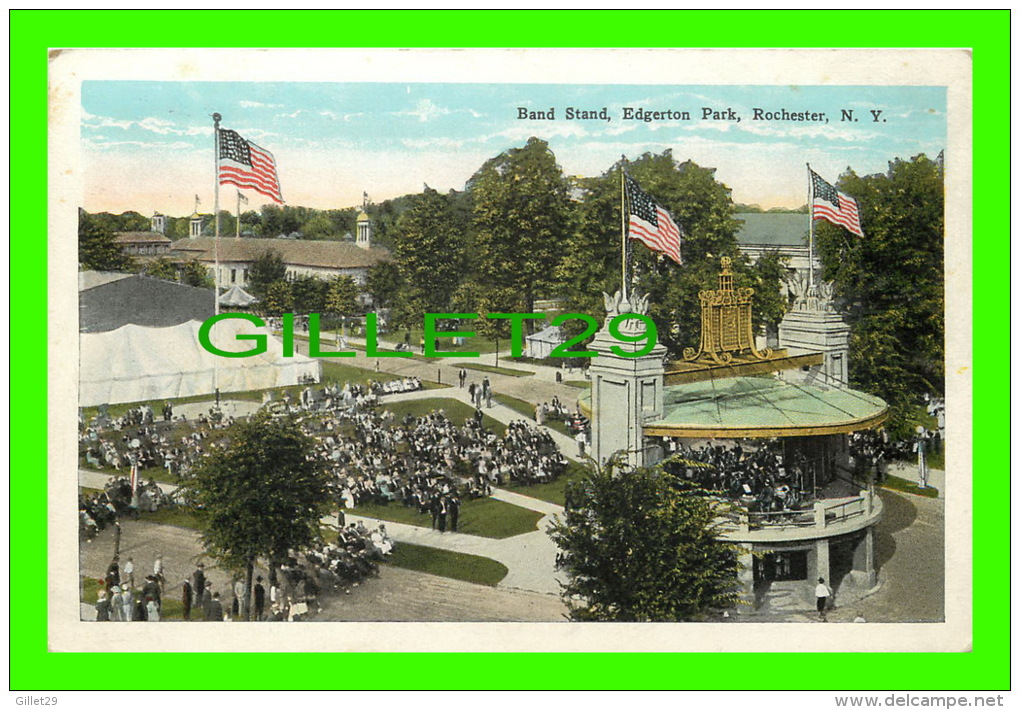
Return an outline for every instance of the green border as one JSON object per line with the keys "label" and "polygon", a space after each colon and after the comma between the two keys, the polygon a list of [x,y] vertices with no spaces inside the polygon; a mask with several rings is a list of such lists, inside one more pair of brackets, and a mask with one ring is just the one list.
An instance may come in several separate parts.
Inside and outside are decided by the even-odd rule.
{"label": "green border", "polygon": [[[1009,175],[1009,11],[556,11],[444,12],[342,11],[313,15],[302,11],[244,12],[245,32],[232,32],[239,18],[228,11],[14,11],[10,12],[12,266],[12,319],[30,339],[12,351],[11,401],[18,406],[10,431],[18,446],[12,462],[11,498],[20,502],[11,511],[11,599],[11,689],[204,689],[335,688],[341,685],[398,688],[577,688],[790,689],[791,680],[802,689],[1002,689],[1009,688],[1009,469],[1008,328],[1002,317],[1009,296],[1009,227],[999,204],[1008,195]],[[205,658],[163,653],[142,663],[121,654],[47,653],[45,600],[34,590],[46,575],[46,480],[39,460],[46,449],[45,360],[31,342],[45,345],[46,303],[46,240],[40,217],[46,214],[46,54],[48,47],[191,46],[250,46],[253,38],[262,46],[416,46],[673,46],[673,42],[695,47],[970,47],[974,53],[974,235],[988,257],[974,260],[974,497],[974,599],[974,642],[971,654],[797,654],[735,653],[723,658],[710,654],[389,654],[384,658],[358,653],[342,660],[331,654],[202,654]],[[362,662],[388,670],[375,678],[357,681],[336,672],[338,665]],[[111,667],[145,669],[158,672],[98,673]],[[283,671],[300,662],[301,674]],[[195,673],[194,668],[216,668],[214,673]]]}

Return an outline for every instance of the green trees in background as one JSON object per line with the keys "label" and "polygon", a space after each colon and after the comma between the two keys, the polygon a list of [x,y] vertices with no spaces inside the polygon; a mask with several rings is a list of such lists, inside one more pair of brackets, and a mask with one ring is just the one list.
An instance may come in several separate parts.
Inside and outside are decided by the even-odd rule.
{"label": "green trees in background", "polygon": [[851,329],[850,384],[884,398],[890,405],[890,416],[887,426],[896,437],[908,437],[917,423],[917,404],[924,393],[944,394],[945,285],[944,280],[944,174],[941,164],[921,154],[909,160],[895,159],[886,173],[866,176],[848,172],[839,179],[837,187],[858,201],[863,237],[859,237],[826,222],[816,222],[816,245],[824,267],[824,279],[832,281]]}
{"label": "green trees in background", "polygon": [[123,253],[119,245],[114,242],[114,235],[103,219],[90,215],[80,208],[78,230],[78,255],[79,267],[83,270],[112,271],[130,271],[133,267],[133,261]]}

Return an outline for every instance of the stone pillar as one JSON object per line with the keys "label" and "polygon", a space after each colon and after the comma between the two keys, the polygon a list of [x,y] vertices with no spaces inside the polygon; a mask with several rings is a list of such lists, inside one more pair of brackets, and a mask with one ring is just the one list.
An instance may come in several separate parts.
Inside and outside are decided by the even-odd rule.
{"label": "stone pillar", "polygon": [[874,525],[865,529],[863,538],[859,542],[854,551],[853,568],[855,577],[862,580],[861,585],[864,589],[871,589],[877,584],[877,574],[875,568]]}
{"label": "stone pillar", "polygon": [[[596,335],[589,349],[599,354],[592,358],[590,367],[592,415],[592,457],[601,464],[616,452],[625,451],[625,463],[637,467],[652,465],[661,459],[661,451],[649,447],[643,435],[643,424],[662,418],[664,409],[663,392],[665,347],[657,343],[648,354],[637,357],[625,357],[612,352],[612,346],[626,352],[634,352],[639,349],[639,343],[623,343],[608,333],[608,321],[619,312],[630,312],[630,304],[625,301],[611,310],[606,323]],[[633,324],[630,330],[622,329],[628,335],[640,334],[643,325],[632,319],[625,324]]]}
{"label": "stone pillar", "polygon": [[814,584],[819,577],[825,579],[826,584],[832,587],[832,581],[830,577],[829,542],[829,538],[816,539],[815,570],[815,574],[810,586],[813,590]]}
{"label": "stone pillar", "polygon": [[806,373],[800,370],[788,370],[783,372],[784,379],[796,378],[800,382],[839,388],[848,386],[848,360],[850,329],[839,314],[826,310],[811,310],[801,309],[788,312],[779,325],[779,347],[787,350],[790,355],[818,352],[823,353],[823,364],[811,367]]}
{"label": "stone pillar", "polygon": [[749,604],[753,606],[755,602],[753,562],[752,547],[750,543],[744,543],[739,546],[743,549],[738,555],[738,596],[740,602]]}

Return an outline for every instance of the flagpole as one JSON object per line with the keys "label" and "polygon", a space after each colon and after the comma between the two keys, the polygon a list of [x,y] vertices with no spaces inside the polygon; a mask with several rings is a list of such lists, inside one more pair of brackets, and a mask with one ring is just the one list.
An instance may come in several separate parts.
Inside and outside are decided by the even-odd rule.
{"label": "flagpole", "polygon": [[235,238],[240,240],[240,226],[241,204],[242,195],[238,189],[237,194],[237,206],[236,229],[236,233]]}
{"label": "flagpole", "polygon": [[628,300],[628,285],[626,237],[626,225],[627,221],[626,208],[625,185],[625,176],[623,167],[621,166],[621,257],[622,279],[621,294],[624,301]]}
{"label": "flagpole", "polygon": [[809,265],[808,274],[809,278],[808,285],[808,294],[811,295],[814,291],[814,271],[813,226],[814,222],[813,217],[813,181],[811,177],[811,172],[810,165],[806,163],[808,170],[808,181],[809,189],[808,206],[809,228],[809,250],[808,257]]}
{"label": "flagpole", "polygon": [[214,125],[214,146],[215,164],[214,187],[214,260],[215,270],[214,274],[215,290],[215,315],[219,315],[220,311],[219,297],[220,279],[219,247],[220,231],[219,196],[219,125],[221,118],[220,113],[213,113]]}
{"label": "flagpole", "polygon": [[[220,312],[220,274],[219,251],[220,227],[219,200],[219,171],[220,159],[219,136],[219,125],[221,118],[220,113],[213,113],[214,125],[214,148],[215,164],[214,187],[214,260],[215,271],[214,278],[214,314],[218,316]],[[218,358],[214,358],[213,382],[216,406],[219,406],[219,397]]]}

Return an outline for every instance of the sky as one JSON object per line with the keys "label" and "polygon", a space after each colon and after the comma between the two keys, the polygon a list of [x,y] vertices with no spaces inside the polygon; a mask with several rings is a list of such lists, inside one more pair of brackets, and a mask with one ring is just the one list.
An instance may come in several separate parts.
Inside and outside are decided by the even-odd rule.
{"label": "sky", "polygon": [[[212,212],[214,196],[213,112],[223,115],[221,127],[231,129],[274,154],[286,204],[324,209],[360,205],[365,192],[373,202],[422,191],[424,184],[441,191],[460,189],[485,161],[536,136],[547,141],[566,175],[598,176],[620,158],[672,149],[674,158],[717,169],[716,178],[731,188],[734,201],[766,207],[794,207],[807,203],[807,164],[832,183],[849,167],[860,175],[886,171],[889,161],[924,153],[933,158],[946,147],[946,90],[939,86],[685,86],[623,85],[180,82],[167,81],[85,81],[82,86],[81,139],[85,210],[190,215],[197,194],[204,212]],[[624,120],[624,109],[687,112],[690,119]],[[567,119],[568,107],[597,112],[605,108],[609,121]],[[234,209],[237,199],[234,187],[221,188],[221,208]],[[781,112],[824,114],[827,120],[790,120]],[[546,111],[553,108],[553,120],[520,118],[521,111]],[[252,209],[270,201],[255,193],[245,193]],[[855,120],[840,120],[850,110]]]}

